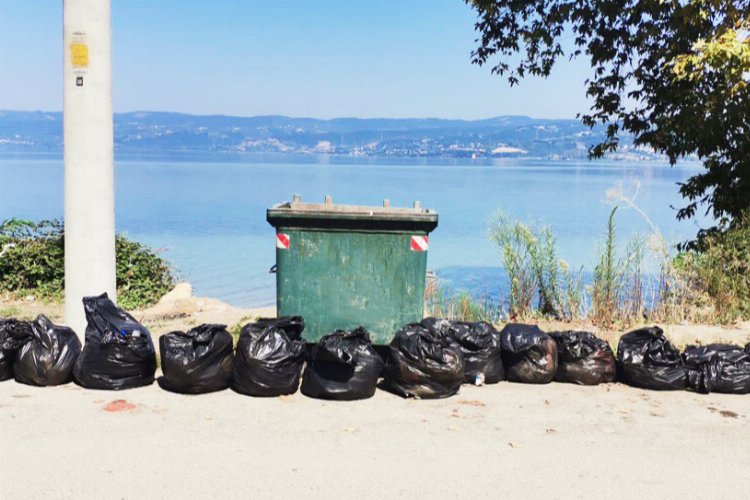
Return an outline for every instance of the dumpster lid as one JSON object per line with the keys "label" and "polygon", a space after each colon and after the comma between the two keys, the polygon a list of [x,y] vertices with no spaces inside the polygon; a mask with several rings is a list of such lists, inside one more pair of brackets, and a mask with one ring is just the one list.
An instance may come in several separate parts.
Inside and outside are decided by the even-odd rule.
{"label": "dumpster lid", "polygon": [[302,202],[299,196],[295,195],[293,201],[277,204],[267,210],[267,221],[274,226],[319,228],[360,229],[380,229],[430,231],[437,227],[438,215],[435,210],[422,208],[419,201],[415,202],[413,208],[403,207],[391,207],[389,200],[384,200],[383,206],[338,205],[333,203],[331,197],[327,195],[324,203],[312,203]]}

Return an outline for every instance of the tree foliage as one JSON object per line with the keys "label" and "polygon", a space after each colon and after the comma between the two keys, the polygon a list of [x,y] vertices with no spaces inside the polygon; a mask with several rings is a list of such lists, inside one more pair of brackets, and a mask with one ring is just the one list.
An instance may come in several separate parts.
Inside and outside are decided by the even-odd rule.
{"label": "tree foliage", "polygon": [[750,38],[750,0],[465,0],[477,13],[478,45],[472,55],[472,63],[491,66],[493,73],[507,77],[512,86],[528,75],[547,77],[559,58],[587,57],[593,71],[586,82],[586,93],[592,100],[592,107],[580,117],[587,126],[605,125],[606,140],[591,147],[590,156],[599,157],[616,149],[621,133],[631,133],[636,145],[648,147],[667,156],[672,164],[684,157],[696,155],[706,168],[679,186],[686,203],[678,212],[678,219],[692,218],[702,205],[724,227],[750,205]]}

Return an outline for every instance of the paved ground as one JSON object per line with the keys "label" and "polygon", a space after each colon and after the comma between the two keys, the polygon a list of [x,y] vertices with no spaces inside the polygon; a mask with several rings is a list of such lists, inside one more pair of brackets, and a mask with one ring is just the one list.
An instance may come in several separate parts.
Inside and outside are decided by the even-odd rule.
{"label": "paved ground", "polygon": [[537,386],[506,383],[479,388],[465,387],[457,397],[437,401],[406,401],[379,390],[371,400],[343,403],[316,401],[300,395],[270,399],[254,399],[228,391],[202,396],[181,396],[162,391],[157,385],[118,393],[90,391],[71,385],[53,388],[33,388],[10,381],[0,383],[0,498],[252,498],[612,498],[747,498],[750,485],[750,396],[700,395],[688,392],[648,392],[616,384],[591,388],[560,384]]}

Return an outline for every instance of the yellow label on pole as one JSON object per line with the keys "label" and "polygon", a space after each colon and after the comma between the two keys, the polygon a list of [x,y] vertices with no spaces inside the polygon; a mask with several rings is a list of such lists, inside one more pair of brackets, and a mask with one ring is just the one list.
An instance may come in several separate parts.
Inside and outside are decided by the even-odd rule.
{"label": "yellow label on pole", "polygon": [[89,61],[88,46],[83,43],[72,43],[70,47],[71,51],[71,59],[73,67],[82,68],[88,67]]}

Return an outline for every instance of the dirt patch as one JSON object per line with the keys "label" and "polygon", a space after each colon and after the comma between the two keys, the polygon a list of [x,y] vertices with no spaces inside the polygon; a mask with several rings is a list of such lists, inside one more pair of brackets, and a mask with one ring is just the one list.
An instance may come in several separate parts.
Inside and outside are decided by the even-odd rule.
{"label": "dirt patch", "polygon": [[739,415],[735,412],[727,410],[721,410],[719,413],[721,416],[729,418],[733,418],[735,419],[739,417]]}
{"label": "dirt patch", "polygon": [[710,412],[715,413],[719,413],[722,417],[735,419],[741,416],[737,413],[733,411],[727,410],[719,410],[715,407],[711,406],[706,407]]}
{"label": "dirt patch", "polygon": [[135,409],[136,405],[127,401],[128,400],[118,399],[119,400],[114,400],[107,404],[103,407],[104,411],[113,413],[117,412],[130,411]]}
{"label": "dirt patch", "polygon": [[480,407],[484,407],[487,405],[482,402],[478,400],[472,399],[462,399],[458,401],[458,404],[470,406]]}
{"label": "dirt patch", "polygon": [[[171,331],[179,330],[183,331],[202,323],[215,323],[224,324],[230,327],[239,323],[246,323],[256,317],[274,317],[276,313],[275,307],[253,308],[237,308],[215,299],[192,296],[192,287],[187,283],[180,283],[154,306],[146,309],[129,311],[140,322],[149,328],[155,340],[161,335]],[[44,314],[57,323],[64,323],[64,302],[46,302],[39,300],[16,300],[6,296],[0,296],[0,308],[13,309],[13,315],[20,319],[31,320],[39,314]],[[82,341],[83,332],[79,332]]]}

